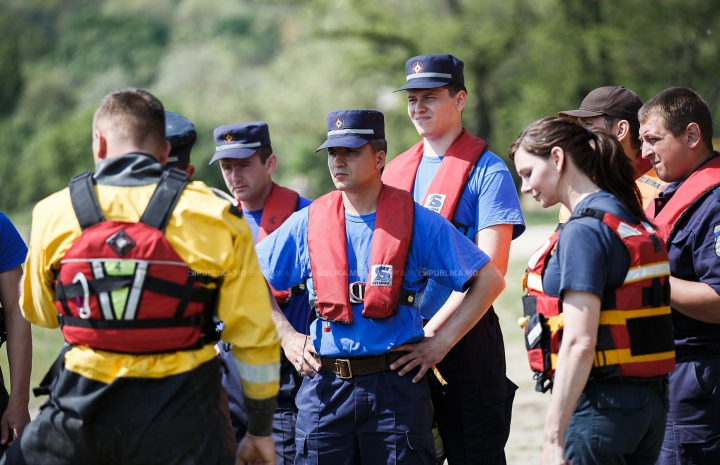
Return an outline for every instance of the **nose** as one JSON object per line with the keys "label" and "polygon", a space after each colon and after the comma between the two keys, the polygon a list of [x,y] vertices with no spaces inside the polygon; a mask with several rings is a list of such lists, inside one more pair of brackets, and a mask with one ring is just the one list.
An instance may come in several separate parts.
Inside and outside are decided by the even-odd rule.
{"label": "nose", "polygon": [[531,189],[527,182],[524,180],[523,179],[521,186],[521,193],[528,194],[530,193]]}
{"label": "nose", "polygon": [[239,167],[234,167],[232,170],[230,177],[232,182],[235,184],[240,183],[243,179],[242,175],[242,171]]}
{"label": "nose", "polygon": [[648,144],[643,144],[643,146],[641,150],[641,158],[646,159],[654,153],[651,148]]}

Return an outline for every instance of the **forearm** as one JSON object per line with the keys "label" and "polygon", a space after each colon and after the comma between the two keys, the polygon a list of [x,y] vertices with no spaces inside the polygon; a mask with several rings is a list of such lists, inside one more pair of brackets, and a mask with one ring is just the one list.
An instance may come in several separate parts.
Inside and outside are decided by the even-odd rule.
{"label": "forearm", "polygon": [[268,436],[272,434],[273,424],[273,415],[277,405],[277,398],[273,397],[266,399],[259,400],[250,398],[246,395],[244,398],[244,403],[248,416],[248,433],[257,436]]}
{"label": "forearm", "polygon": [[32,363],[32,342],[30,324],[22,317],[18,306],[16,305],[14,311],[10,312],[6,311],[6,315],[10,317],[6,320],[7,332],[7,350],[10,372],[11,390],[10,395],[11,401],[19,402],[27,406],[29,399],[30,378]]}
{"label": "forearm", "polygon": [[445,303],[425,325],[424,330],[426,336],[431,337],[435,335],[439,329],[443,327],[452,316],[461,304],[464,298],[466,293],[456,292],[454,290]]}
{"label": "forearm", "polygon": [[671,291],[670,295],[671,301],[671,306],[681,313],[689,317],[703,322],[715,324],[720,324],[720,297],[714,289],[707,284],[700,282],[693,282],[679,279],[674,277],[670,277],[670,283]]}

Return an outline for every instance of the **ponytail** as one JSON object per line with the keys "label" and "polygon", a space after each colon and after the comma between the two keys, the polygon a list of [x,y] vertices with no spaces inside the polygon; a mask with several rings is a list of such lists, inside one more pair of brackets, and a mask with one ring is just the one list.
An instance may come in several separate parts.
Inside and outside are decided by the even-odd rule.
{"label": "ponytail", "polygon": [[553,147],[560,147],[576,167],[587,176],[601,189],[608,191],[621,201],[626,208],[640,221],[650,223],[642,208],[642,198],[634,179],[634,168],[632,163],[625,155],[622,147],[616,138],[603,130],[586,129],[574,121],[566,118],[546,117],[534,122],[524,130],[510,148],[508,155],[513,160],[516,151],[521,147],[526,151],[542,158],[548,158]]}

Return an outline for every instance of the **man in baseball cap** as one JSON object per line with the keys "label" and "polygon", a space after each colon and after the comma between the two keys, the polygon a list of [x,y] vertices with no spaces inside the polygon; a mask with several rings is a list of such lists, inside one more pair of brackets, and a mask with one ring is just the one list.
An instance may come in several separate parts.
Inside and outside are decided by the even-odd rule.
{"label": "man in baseball cap", "polygon": [[[408,192],[382,184],[381,176],[387,151],[383,114],[374,110],[338,110],[327,115],[327,139],[318,150],[326,148],[328,167],[337,190],[315,200],[310,207],[292,216],[275,233],[255,247],[263,274],[275,288],[287,288],[312,277],[309,292],[315,311],[311,320],[309,340],[282,322],[283,314],[274,310],[283,346],[296,369],[308,374],[297,396],[296,464],[325,463],[366,464],[394,463],[431,465],[435,463],[434,439],[431,432],[432,410],[426,372],[476,323],[505,285],[501,275],[488,257],[439,215],[415,203]],[[465,300],[433,337],[424,337],[420,311],[422,293],[430,279],[456,291],[468,290]]]}
{"label": "man in baseball cap", "polygon": [[[516,189],[510,173],[503,160],[491,152],[484,140],[471,134],[463,127],[462,116],[467,100],[462,61],[450,54],[416,56],[407,60],[405,67],[406,84],[397,90],[407,90],[408,114],[422,140],[390,162],[383,175],[384,183],[409,191],[418,203],[441,214],[481,250],[489,255],[502,274],[506,274],[511,240],[519,236],[525,228]],[[431,382],[432,398],[437,423],[449,464],[505,464],[504,448],[509,435],[513,400],[517,386],[507,378],[502,334],[498,318],[493,308],[489,305],[482,310],[488,312],[447,355],[437,367],[448,383]],[[440,310],[458,308],[464,296],[430,281],[426,290],[421,310],[422,317],[427,320],[426,335],[435,331],[432,317]]]}
{"label": "man in baseball cap", "polygon": [[[276,184],[271,178],[277,167],[278,160],[272,149],[268,125],[264,122],[251,122],[218,127],[214,132],[216,152],[210,163],[218,161],[228,190],[238,203],[251,230],[256,244],[262,241],[280,226],[296,211],[308,206],[311,202],[294,191]],[[273,435],[276,452],[276,463],[280,465],[293,463],[295,455],[295,425],[297,410],[294,400],[302,380],[290,361],[284,355],[281,359],[281,374],[278,404],[273,417]],[[246,433],[247,410],[243,402],[242,386],[239,382],[230,346],[220,341],[218,345],[225,369],[221,380],[228,394],[230,417],[238,444]],[[293,329],[304,334],[310,309],[304,281],[296,286],[280,290],[272,289],[276,302]]]}
{"label": "man in baseball cap", "polygon": [[[636,182],[643,198],[643,208],[651,201],[666,184],[658,178],[650,162],[640,156],[640,145],[638,112],[643,104],[640,98],[633,91],[621,86],[604,86],[591,91],[582,102],[579,109],[559,112],[557,116],[575,119],[586,128],[598,128],[606,130],[616,136],[623,148],[627,157],[634,161],[636,173]],[[565,223],[571,214],[563,207],[560,213],[560,223]]]}

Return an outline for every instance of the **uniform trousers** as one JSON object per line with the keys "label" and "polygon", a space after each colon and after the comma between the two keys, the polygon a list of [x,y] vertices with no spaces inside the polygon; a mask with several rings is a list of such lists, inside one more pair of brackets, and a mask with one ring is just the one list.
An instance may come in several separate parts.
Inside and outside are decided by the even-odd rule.
{"label": "uniform trousers", "polygon": [[427,377],[416,383],[411,382],[417,368],[401,377],[394,371],[387,371],[340,380],[334,373],[322,372],[304,378],[296,399],[299,412],[296,427],[296,464],[352,465],[356,464],[377,465],[381,464],[420,465],[435,465],[434,439],[432,433],[432,409]]}

